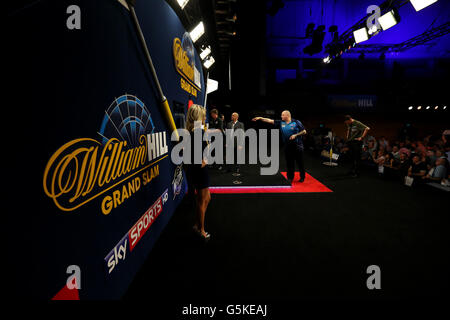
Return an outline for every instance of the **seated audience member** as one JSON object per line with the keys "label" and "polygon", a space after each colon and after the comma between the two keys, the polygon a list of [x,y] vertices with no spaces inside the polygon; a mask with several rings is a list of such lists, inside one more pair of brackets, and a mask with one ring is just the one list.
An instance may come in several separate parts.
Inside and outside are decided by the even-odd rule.
{"label": "seated audience member", "polygon": [[371,139],[369,140],[368,141],[368,149],[371,155],[372,154],[377,150],[377,144],[375,139]]}
{"label": "seated audience member", "polygon": [[396,176],[402,179],[408,174],[408,170],[410,166],[410,162],[408,158],[406,153],[400,153],[400,160],[392,159],[392,169],[396,172]]}
{"label": "seated audience member", "polygon": [[422,161],[419,155],[415,154],[412,159],[412,163],[408,170],[408,176],[415,178],[420,178],[424,176],[425,176],[427,168],[426,169],[426,164]]}
{"label": "seated audience member", "polygon": [[425,181],[432,182],[439,182],[439,183],[444,179],[445,179],[447,175],[446,160],[447,159],[442,158],[438,158],[435,163],[435,167],[432,168],[432,172],[422,177]]}
{"label": "seated audience member", "polygon": [[388,147],[389,143],[387,139],[383,136],[381,136],[380,140],[378,142],[380,147],[382,147],[385,151]]}
{"label": "seated audience member", "polygon": [[446,158],[446,153],[445,155],[442,149],[437,149],[435,152],[436,159],[437,158]]}
{"label": "seated audience member", "polygon": [[394,145],[392,148],[392,153],[391,151],[393,159],[398,160],[400,159],[400,154],[398,145]]}
{"label": "seated audience member", "polygon": [[384,150],[379,150],[376,154],[376,155],[373,160],[376,165],[381,166],[384,164],[385,160],[385,154]]}
{"label": "seated audience member", "polygon": [[434,166],[437,158],[436,159],[435,152],[432,150],[428,150],[427,153],[426,160],[427,168],[430,169]]}
{"label": "seated audience member", "polygon": [[410,155],[411,157],[411,150],[409,149],[405,146],[404,146],[400,148],[399,151],[401,153],[405,153],[409,159]]}
{"label": "seated audience member", "polygon": [[417,142],[416,152],[421,153],[425,153],[426,155],[426,148],[424,144],[420,141]]}
{"label": "seated audience member", "polygon": [[393,162],[394,161],[393,157],[391,153],[387,153],[383,156],[385,157],[384,164],[383,164],[385,167],[392,168]]}

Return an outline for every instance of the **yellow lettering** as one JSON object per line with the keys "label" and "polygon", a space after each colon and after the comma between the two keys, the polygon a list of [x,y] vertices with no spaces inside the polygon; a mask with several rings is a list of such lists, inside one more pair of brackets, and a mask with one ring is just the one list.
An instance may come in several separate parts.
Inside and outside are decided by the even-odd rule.
{"label": "yellow lettering", "polygon": [[102,211],[104,215],[108,215],[111,211],[113,207],[112,200],[113,199],[109,196],[106,196],[103,200],[101,206]]}

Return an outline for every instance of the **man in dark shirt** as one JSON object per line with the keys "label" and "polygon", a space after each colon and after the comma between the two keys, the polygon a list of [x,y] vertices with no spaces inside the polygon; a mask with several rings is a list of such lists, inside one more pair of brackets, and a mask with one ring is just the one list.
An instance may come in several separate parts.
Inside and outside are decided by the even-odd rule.
{"label": "man in dark shirt", "polygon": [[[224,124],[222,120],[223,119],[220,119],[218,110],[216,109],[212,109],[210,113],[209,130],[224,132]],[[218,164],[217,167],[218,170],[222,170],[222,165]],[[211,166],[215,167],[217,166],[213,165]]]}
{"label": "man in dark shirt", "polygon": [[285,145],[285,154],[287,170],[287,179],[292,182],[294,178],[295,166],[295,162],[297,162],[299,168],[300,176],[299,182],[304,182],[306,173],[305,173],[303,154],[304,149],[302,137],[307,133],[303,125],[300,121],[292,119],[290,111],[284,110],[281,115],[281,120],[276,120],[260,117],[256,117],[251,120],[256,121],[260,120],[267,123],[273,124],[280,130],[283,142]]}
{"label": "man in dark shirt", "polygon": [[212,109],[210,113],[211,117],[209,123],[209,129],[215,129],[219,130],[223,132],[224,129],[223,122],[218,116],[219,114],[217,109]]}
{"label": "man in dark shirt", "polygon": [[370,128],[362,123],[354,119],[349,115],[345,115],[345,123],[347,126],[347,141],[349,148],[352,165],[350,173],[353,177],[359,177],[359,168],[361,160],[361,156],[363,140]]}
{"label": "man in dark shirt", "polygon": [[416,178],[420,178],[424,176],[425,176],[427,168],[425,162],[421,161],[421,160],[418,154],[414,155],[412,159],[412,163],[410,167],[408,172],[408,176]]}

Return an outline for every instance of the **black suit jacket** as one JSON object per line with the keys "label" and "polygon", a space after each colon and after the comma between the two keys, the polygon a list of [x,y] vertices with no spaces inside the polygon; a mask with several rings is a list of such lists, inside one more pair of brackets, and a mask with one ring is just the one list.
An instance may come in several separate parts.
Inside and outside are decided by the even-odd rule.
{"label": "black suit jacket", "polygon": [[[242,122],[237,121],[234,127],[234,129],[240,129],[245,130],[244,125]],[[233,122],[231,121],[227,123],[227,129],[233,129]]]}

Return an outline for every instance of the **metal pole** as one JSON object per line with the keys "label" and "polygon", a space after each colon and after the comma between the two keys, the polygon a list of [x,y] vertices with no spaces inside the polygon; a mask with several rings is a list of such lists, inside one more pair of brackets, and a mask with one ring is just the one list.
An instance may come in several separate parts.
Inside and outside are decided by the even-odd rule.
{"label": "metal pole", "polygon": [[179,137],[172,113],[169,106],[167,99],[164,95],[155,69],[143,34],[134,8],[136,0],[126,0],[129,7],[131,16],[135,27],[137,31],[137,34],[144,52],[147,62],[150,68],[151,74],[156,85],[159,100],[161,109],[164,116],[171,132],[175,132],[176,141],[178,141]]}

